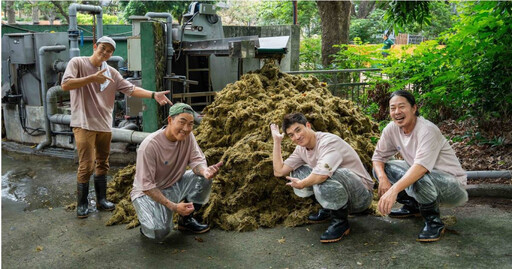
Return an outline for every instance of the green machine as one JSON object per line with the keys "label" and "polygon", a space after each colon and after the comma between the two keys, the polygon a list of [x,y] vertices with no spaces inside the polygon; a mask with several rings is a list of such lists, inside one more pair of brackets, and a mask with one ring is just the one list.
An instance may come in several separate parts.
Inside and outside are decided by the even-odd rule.
{"label": "green machine", "polygon": [[[174,102],[184,102],[190,104],[196,111],[200,111],[206,106],[212,102],[216,92],[221,90],[229,83],[237,81],[243,73],[261,68],[261,58],[267,58],[281,60],[288,51],[289,43],[289,36],[266,37],[248,36],[225,38],[221,20],[216,13],[217,8],[214,4],[192,3],[184,16],[182,25],[172,25],[172,15],[165,13],[156,13],[150,12],[143,16],[132,17],[132,37],[128,38],[127,52],[128,70],[133,71],[135,75],[133,81],[141,80],[140,85],[145,89],[157,91],[170,90],[169,98]],[[155,131],[162,125],[167,108],[161,108],[152,100],[137,101],[126,100],[127,111],[133,115],[142,114],[143,130],[147,132]],[[167,19],[164,23],[157,18]]]}

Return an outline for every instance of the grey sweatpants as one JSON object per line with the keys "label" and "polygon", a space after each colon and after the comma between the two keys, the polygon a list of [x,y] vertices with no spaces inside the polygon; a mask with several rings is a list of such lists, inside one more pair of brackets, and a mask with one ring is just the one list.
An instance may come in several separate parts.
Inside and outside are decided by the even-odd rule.
{"label": "grey sweatpants", "polygon": [[[441,204],[448,206],[458,206],[464,204],[468,199],[468,195],[463,185],[453,176],[437,170],[433,170],[425,175],[413,184],[407,187],[405,191],[408,195],[414,198],[419,204],[428,204],[437,201]],[[403,177],[410,167],[404,160],[392,160],[385,163],[385,172],[390,182],[394,184]]]}
{"label": "grey sweatpants", "polygon": [[[324,209],[336,210],[348,204],[349,212],[354,213],[362,212],[370,207],[373,195],[371,191],[366,188],[359,177],[349,169],[345,168],[340,168],[335,171],[333,175],[323,182],[312,186],[301,189],[294,188],[295,194],[300,197],[308,197],[314,194],[316,199]],[[311,174],[312,170],[309,166],[305,165],[298,168],[291,173],[291,176],[300,179],[304,179]]]}
{"label": "grey sweatpants", "polygon": [[[135,199],[133,202],[143,233],[149,238],[160,240],[164,239],[171,230],[171,226],[173,217],[173,212],[163,205],[155,201],[147,195],[145,195]],[[177,203],[185,199],[189,202],[200,204],[204,204],[208,201],[211,189],[212,180],[208,180],[201,176],[195,175],[191,170],[187,170],[180,180],[170,187],[162,190],[163,195],[172,202]]]}

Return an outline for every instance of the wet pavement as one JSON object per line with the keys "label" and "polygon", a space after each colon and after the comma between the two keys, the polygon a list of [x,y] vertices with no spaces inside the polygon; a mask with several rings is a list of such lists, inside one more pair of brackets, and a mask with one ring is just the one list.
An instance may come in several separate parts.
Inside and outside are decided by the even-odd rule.
{"label": "wet pavement", "polygon": [[74,201],[76,163],[72,160],[25,155],[2,151],[2,267],[7,268],[245,268],[457,268],[512,268],[512,199],[471,197],[465,206],[457,208],[441,208],[442,214],[452,222],[443,238],[435,243],[419,243],[414,240],[422,227],[421,218],[401,220],[372,216],[356,216],[350,218],[351,233],[338,243],[324,244],[319,243],[319,236],[328,227],[327,223],[290,228],[280,227],[243,233],[222,231],[216,227],[206,234],[195,235],[174,230],[162,243],[156,243],[141,236],[138,229],[126,230],[124,225],[106,227],[104,223],[110,218],[111,212],[94,212],[89,218],[80,220],[76,218],[76,213],[64,210],[64,206]]}

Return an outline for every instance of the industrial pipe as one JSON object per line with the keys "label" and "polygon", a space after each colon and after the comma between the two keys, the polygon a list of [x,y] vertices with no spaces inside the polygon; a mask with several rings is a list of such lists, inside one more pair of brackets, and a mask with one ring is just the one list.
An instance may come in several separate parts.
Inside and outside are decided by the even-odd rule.
{"label": "industrial pipe", "polygon": [[118,142],[133,143],[140,144],[150,133],[135,131],[126,129],[112,128],[112,142]]}
{"label": "industrial pipe", "polygon": [[61,61],[57,60],[59,61],[55,61],[53,65],[53,70],[59,72],[64,72],[67,66],[68,62]]}
{"label": "industrial pipe", "polygon": [[69,6],[69,25],[68,34],[70,42],[70,58],[80,56],[80,51],[78,47],[78,36],[79,36],[77,20],[76,16],[78,11],[84,11],[92,13],[94,15],[99,14],[99,16],[96,16],[97,20],[97,38],[103,36],[102,11],[103,13],[102,8],[99,6],[83,5],[74,3]]}
{"label": "industrial pipe", "polygon": [[69,125],[71,121],[71,116],[63,114],[57,114],[57,108],[58,98],[61,97],[68,98],[69,100],[70,95],[70,91],[63,91],[61,86],[54,86],[49,89],[46,96],[46,102],[47,106],[46,115],[48,119],[49,119],[51,123],[64,124]]}
{"label": "industrial pipe", "polygon": [[125,67],[125,60],[120,56],[112,56],[106,61],[109,62],[115,62],[119,63],[117,65],[118,68],[123,67]]}
{"label": "industrial pipe", "polygon": [[[46,78],[46,72],[45,68],[46,66],[46,62],[43,56],[48,52],[59,52],[65,50],[67,46],[61,45],[54,46],[43,46],[39,48],[39,60],[41,95],[43,101],[44,111],[47,112],[46,93],[46,89],[47,85]],[[45,114],[45,124],[44,126],[46,134],[46,139],[37,146],[37,151],[51,144],[52,139],[51,136],[50,123],[49,119]]]}
{"label": "industrial pipe", "polygon": [[[169,13],[163,13],[149,12],[145,14],[145,17],[152,18],[166,18],[166,23],[167,31],[166,31],[167,61],[166,76],[171,78],[172,74],[172,59],[174,54],[174,50],[172,44],[172,21],[173,19],[171,14]],[[166,90],[170,90],[171,88],[171,81],[167,80],[168,85]]]}
{"label": "industrial pipe", "polygon": [[[59,97],[69,97],[70,93],[69,91],[63,91],[60,85],[49,88],[46,98],[47,107],[46,114],[48,118],[52,123],[69,125],[71,121],[71,116],[63,114],[55,114],[57,111],[57,103]],[[144,139],[149,133],[135,131],[130,129],[138,127],[134,124],[129,124],[121,128],[112,128],[112,142],[141,143]]]}
{"label": "industrial pipe", "polygon": [[467,178],[469,179],[482,178],[512,178],[512,171],[508,170],[505,170],[501,171],[467,171]]}

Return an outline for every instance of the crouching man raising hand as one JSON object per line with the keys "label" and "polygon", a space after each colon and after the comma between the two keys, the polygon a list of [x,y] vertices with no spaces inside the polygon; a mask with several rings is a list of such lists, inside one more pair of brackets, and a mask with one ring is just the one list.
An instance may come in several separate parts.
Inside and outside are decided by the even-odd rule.
{"label": "crouching man raising hand", "polygon": [[[173,212],[177,212],[180,216],[177,227],[181,230],[187,230],[194,233],[203,233],[209,231],[209,226],[198,222],[193,217],[193,212],[199,210],[208,200],[211,190],[212,178],[218,173],[221,163],[207,167],[205,156],[199,147],[192,132],[194,124],[194,112],[188,104],[178,103],[169,108],[168,124],[165,129],[158,130],[144,139],[137,152],[136,171],[131,198],[139,220],[141,224],[141,233],[149,238],[161,241],[171,230]],[[187,165],[193,169],[186,171]]]}
{"label": "crouching man raising hand", "polygon": [[319,239],[323,243],[335,242],[341,240],[343,236],[349,234],[350,228],[347,218],[349,211],[355,213],[364,211],[371,205],[372,197],[373,182],[354,149],[341,138],[333,134],[313,131],[311,125],[302,113],[293,113],[285,116],[283,120],[282,128],[286,135],[297,145],[293,153],[283,162],[281,151],[281,143],[284,135],[280,133],[279,128],[275,123],[270,126],[274,142],[273,151],[273,161],[274,175],[279,177],[288,175],[291,171],[291,176],[286,177],[289,181],[288,185],[294,188],[295,194],[301,197],[307,197],[313,194],[322,207],[318,213],[309,216],[309,222],[319,222],[331,220],[331,224]]}

